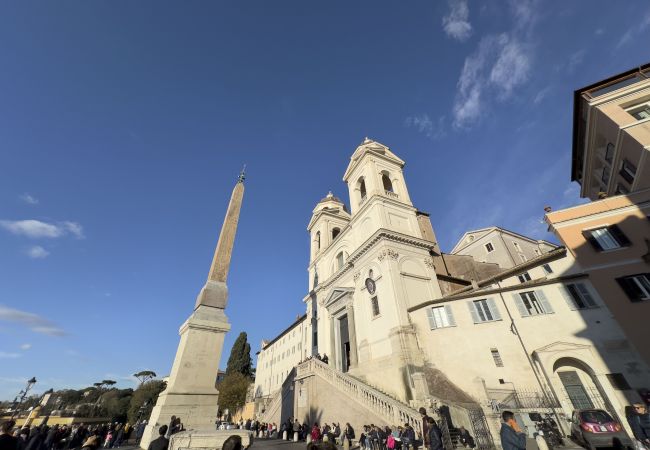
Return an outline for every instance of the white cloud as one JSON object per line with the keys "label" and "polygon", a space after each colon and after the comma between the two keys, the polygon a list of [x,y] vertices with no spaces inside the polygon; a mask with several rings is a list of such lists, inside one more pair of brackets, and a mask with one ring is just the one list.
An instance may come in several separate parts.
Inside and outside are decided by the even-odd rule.
{"label": "white cloud", "polygon": [[426,136],[431,139],[437,139],[444,136],[444,116],[441,117],[434,123],[428,115],[429,114],[424,114],[417,116],[410,116],[405,119],[405,126],[415,128]]}
{"label": "white cloud", "polygon": [[33,246],[28,249],[26,253],[30,258],[35,259],[43,259],[47,257],[50,253],[42,247],[37,245],[38,246]]}
{"label": "white cloud", "polygon": [[515,37],[505,33],[500,35],[489,35],[482,39],[477,50],[466,59],[457,84],[458,89],[453,109],[454,123],[455,128],[465,128],[474,124],[484,113],[484,100],[493,94],[500,100],[508,99],[512,94],[515,88],[523,84],[528,79],[530,70],[530,60],[524,44]]}
{"label": "white cloud", "polygon": [[595,30],[594,34],[600,36],[598,35],[602,35],[604,34],[604,30],[603,28],[599,28]]}
{"label": "white cloud", "polygon": [[449,0],[450,10],[449,14],[443,17],[442,22],[444,31],[448,36],[461,42],[467,40],[471,35],[472,31],[472,27],[468,20],[469,16],[469,10],[467,0]]}
{"label": "white cloud", "polygon": [[537,104],[541,103],[551,90],[551,86],[547,86],[539,91],[535,96],[533,100],[533,104]]}
{"label": "white cloud", "polygon": [[13,234],[20,235],[33,239],[42,238],[58,238],[67,234],[71,234],[80,239],[84,237],[83,233],[83,229],[81,225],[75,222],[67,221],[56,224],[41,221],[33,219],[25,220],[0,220],[0,226]]}
{"label": "white cloud", "polygon": [[570,73],[574,72],[575,69],[583,62],[585,54],[585,50],[578,50],[580,51],[575,52],[571,55],[567,64],[567,71]]}
{"label": "white cloud", "polygon": [[39,203],[39,200],[34,197],[28,193],[25,193],[18,197],[26,203],[34,205]]}
{"label": "white cloud", "polygon": [[0,320],[11,322],[23,325],[35,332],[53,336],[65,336],[67,333],[62,329],[50,321],[36,314],[2,306],[0,306]]}
{"label": "white cloud", "polygon": [[4,358],[8,359],[12,359],[19,358],[21,355],[18,353],[12,353],[8,352],[0,351],[0,359],[4,359]]}
{"label": "white cloud", "polygon": [[27,350],[31,349],[32,345],[33,344],[27,343],[20,345],[20,349],[23,350]]}
{"label": "white cloud", "polygon": [[506,98],[510,96],[515,88],[527,81],[530,69],[530,63],[528,54],[524,49],[522,43],[513,37],[504,34],[498,37],[496,45],[498,54],[497,59],[490,73],[490,81],[497,89],[501,98]]}
{"label": "white cloud", "polygon": [[638,38],[639,35],[644,33],[646,29],[650,28],[650,10],[647,10],[641,21],[638,25],[628,28],[626,32],[622,35],[617,44],[615,48],[618,49],[623,46],[627,44],[633,40]]}
{"label": "white cloud", "polygon": [[510,9],[514,19],[514,26],[515,30],[530,30],[536,21],[537,19],[537,7],[536,9],[537,0],[510,0],[509,3]]}

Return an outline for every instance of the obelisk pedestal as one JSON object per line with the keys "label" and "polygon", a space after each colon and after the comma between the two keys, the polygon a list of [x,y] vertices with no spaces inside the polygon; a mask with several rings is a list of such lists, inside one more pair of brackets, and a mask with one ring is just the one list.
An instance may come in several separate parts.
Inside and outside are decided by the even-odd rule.
{"label": "obelisk pedestal", "polygon": [[169,448],[209,448],[213,450],[220,448],[227,437],[234,434],[242,435],[244,446],[250,445],[250,437],[246,438],[248,432],[217,432],[215,424],[218,412],[218,391],[215,385],[225,334],[231,328],[224,311],[227,304],[228,292],[226,283],[244,190],[242,173],[233,191],[210,270],[208,279],[198,295],[193,312],[180,328],[180,341],[166,388],[160,395],[152,412],[140,444],[141,448],[146,449],[151,441],[159,436],[158,430],[163,425],[169,425],[172,416],[179,418],[187,431],[175,435]]}

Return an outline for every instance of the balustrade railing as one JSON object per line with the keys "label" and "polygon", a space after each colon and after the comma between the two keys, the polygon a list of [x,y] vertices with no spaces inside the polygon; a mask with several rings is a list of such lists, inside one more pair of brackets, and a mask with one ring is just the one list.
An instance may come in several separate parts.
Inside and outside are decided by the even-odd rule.
{"label": "balustrade railing", "polygon": [[349,394],[351,398],[371,409],[378,414],[390,425],[400,425],[408,423],[413,427],[416,432],[421,433],[421,424],[422,420],[419,412],[350,376],[333,369],[326,364],[316,359],[311,359],[304,362],[297,367],[297,377],[306,376],[313,372],[334,386],[344,391]]}

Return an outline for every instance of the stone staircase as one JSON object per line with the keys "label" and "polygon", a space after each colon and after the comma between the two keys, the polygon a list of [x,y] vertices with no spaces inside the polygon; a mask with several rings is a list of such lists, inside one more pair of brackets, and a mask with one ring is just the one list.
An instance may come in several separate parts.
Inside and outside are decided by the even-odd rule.
{"label": "stone staircase", "polygon": [[[358,417],[359,413],[351,419],[345,418],[345,407],[338,411],[336,420],[344,423],[349,421],[357,431],[359,435],[361,431],[361,425],[368,423],[374,418],[376,425],[388,425],[393,426],[408,423],[413,427],[416,433],[420,433],[422,420],[418,411],[354,377],[335,370],[314,358],[304,362],[296,367],[295,379],[299,384],[301,380],[313,378],[324,381],[334,389],[328,389],[328,394],[337,397],[344,406],[353,407],[349,402],[354,402],[357,406],[356,411],[364,410],[369,413],[368,418]],[[323,384],[318,384],[320,390]],[[318,407],[317,403],[311,408]]]}
{"label": "stone staircase", "polygon": [[266,406],[263,413],[259,414],[258,420],[263,423],[278,423],[280,422],[279,418],[282,405],[282,389],[278,389],[273,396],[270,401]]}

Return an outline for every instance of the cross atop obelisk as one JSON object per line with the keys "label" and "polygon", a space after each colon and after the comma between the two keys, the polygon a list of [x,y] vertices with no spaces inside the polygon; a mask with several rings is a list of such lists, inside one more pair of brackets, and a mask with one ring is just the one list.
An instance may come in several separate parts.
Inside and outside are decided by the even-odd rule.
{"label": "cross atop obelisk", "polygon": [[238,180],[232,192],[229,204],[215,251],[206,284],[202,289],[197,299],[195,308],[202,304],[208,306],[221,308],[225,308],[227,299],[227,289],[226,284],[239,218],[244,192],[245,166],[239,175]]}

